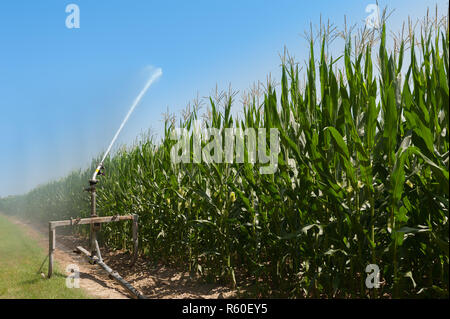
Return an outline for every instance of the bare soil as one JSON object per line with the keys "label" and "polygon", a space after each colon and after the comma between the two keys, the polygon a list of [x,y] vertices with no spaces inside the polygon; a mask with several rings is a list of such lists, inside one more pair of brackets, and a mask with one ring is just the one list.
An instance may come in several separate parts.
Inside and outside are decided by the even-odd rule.
{"label": "bare soil", "polygon": [[[168,268],[163,265],[155,265],[141,258],[140,257],[133,267],[129,267],[130,256],[128,252],[120,251],[111,251],[102,246],[101,251],[105,263],[120,274],[126,280],[148,298],[163,299],[179,298],[184,299],[231,298],[236,297],[236,292],[226,287],[213,284],[202,283],[197,279],[193,278],[187,273]],[[111,299],[125,299],[133,297],[127,291],[114,280],[109,278],[108,274],[98,266],[89,264],[86,258],[74,251],[75,247],[80,245],[87,248],[85,240],[59,228],[56,235],[56,244],[55,259],[63,272],[70,263],[79,266],[80,278],[80,288],[85,290],[92,298]],[[33,239],[45,249],[48,249],[48,228],[44,225],[34,224],[27,221],[9,217],[10,221],[19,226]],[[43,261],[43,269],[47,269],[47,261]],[[64,273],[56,275],[67,276]]]}

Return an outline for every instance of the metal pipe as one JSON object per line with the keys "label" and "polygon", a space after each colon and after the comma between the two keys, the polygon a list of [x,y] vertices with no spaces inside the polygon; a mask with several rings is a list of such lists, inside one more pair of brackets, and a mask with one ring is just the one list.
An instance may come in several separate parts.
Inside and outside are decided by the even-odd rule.
{"label": "metal pipe", "polygon": [[125,288],[134,296],[138,298],[139,299],[148,299],[143,295],[129,283],[124,279],[115,271],[112,269],[102,261],[96,256],[92,256],[87,250],[80,246],[79,247],[78,245],[77,250],[81,252],[92,262],[97,264],[103,268],[109,275]]}
{"label": "metal pipe", "polygon": [[[91,180],[90,182],[90,186],[89,190],[91,193],[91,213],[90,217],[93,218],[97,217],[96,210],[96,185],[97,181]],[[89,247],[92,253],[94,254],[96,248],[95,244],[97,241],[97,237],[96,232],[100,225],[99,223],[95,223],[90,225],[90,243]]]}
{"label": "metal pipe", "polygon": [[113,278],[118,282],[131,293],[139,299],[148,299],[137,290],[129,283],[121,277],[118,273],[114,271],[102,261],[97,261],[97,264],[101,266],[105,271],[109,273],[109,275]]}

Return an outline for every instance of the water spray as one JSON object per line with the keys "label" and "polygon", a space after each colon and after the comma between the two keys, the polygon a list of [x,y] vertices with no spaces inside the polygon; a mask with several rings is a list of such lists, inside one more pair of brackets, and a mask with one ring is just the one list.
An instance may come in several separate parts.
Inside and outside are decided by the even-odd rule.
{"label": "water spray", "polygon": [[162,74],[161,68],[157,68],[153,73],[149,79],[144,87],[134,101],[127,114],[121,124],[119,128],[113,138],[93,175],[91,180],[96,182],[96,177],[101,171],[103,167],[103,163],[113,146],[121,131],[136,107],[138,105],[142,98],[150,87]]}

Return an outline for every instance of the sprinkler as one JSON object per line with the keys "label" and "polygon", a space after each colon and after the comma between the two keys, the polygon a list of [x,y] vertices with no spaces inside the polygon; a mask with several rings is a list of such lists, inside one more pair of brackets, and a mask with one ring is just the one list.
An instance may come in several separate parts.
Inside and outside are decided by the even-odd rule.
{"label": "sprinkler", "polygon": [[[97,217],[96,210],[96,193],[97,175],[104,175],[103,169],[104,169],[103,163],[106,158],[110,152],[119,135],[130,116],[145,94],[149,88],[162,74],[162,70],[158,67],[153,73],[149,79],[144,87],[134,101],[109,145],[96,169],[94,172],[92,177],[89,181],[89,186],[86,190],[91,192],[91,217]],[[100,223],[96,223],[91,226],[90,237],[90,248],[92,256],[96,252],[101,261],[101,256],[96,236],[96,232],[100,230]]]}

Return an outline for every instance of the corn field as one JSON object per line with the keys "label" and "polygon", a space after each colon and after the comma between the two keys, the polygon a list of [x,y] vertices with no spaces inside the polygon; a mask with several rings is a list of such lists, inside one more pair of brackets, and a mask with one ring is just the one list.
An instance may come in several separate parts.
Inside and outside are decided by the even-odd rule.
{"label": "corn field", "polygon": [[[317,44],[310,38],[310,52],[305,71],[290,58],[283,59],[281,82],[276,86],[270,80],[260,98],[255,94],[246,96],[241,115],[232,115],[235,95],[231,93],[209,98],[208,115],[202,118],[196,107],[178,120],[167,118],[163,138],[157,143],[150,137],[143,137],[132,146],[120,149],[104,162],[106,176],[99,178],[97,211],[100,216],[137,213],[140,219],[141,257],[191,271],[210,281],[226,283],[233,287],[255,287],[260,296],[271,296],[329,298],[398,298],[449,297],[449,107],[448,64],[449,32],[447,20],[397,42],[394,49],[388,49],[385,25],[378,32],[378,40],[356,41],[346,38],[344,53],[335,59],[327,54],[327,37],[324,33]],[[280,150],[276,174],[259,174],[261,164],[237,163],[173,163],[169,155],[176,142],[168,137],[175,126],[190,129],[200,118],[205,128],[277,128],[280,133]],[[89,215],[89,194],[82,191],[99,160],[94,159],[90,168],[74,172],[61,180],[38,187],[25,195],[0,199],[0,210],[44,221]],[[110,248],[124,249],[131,248],[130,225],[103,225],[101,241]],[[366,287],[366,266],[374,263],[380,268],[380,288],[371,290]]]}

